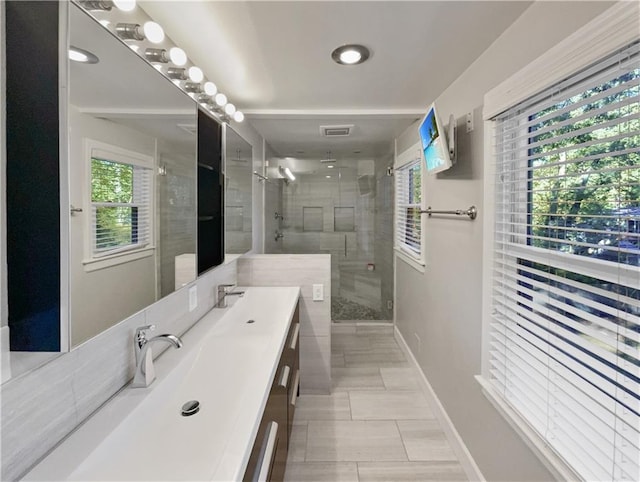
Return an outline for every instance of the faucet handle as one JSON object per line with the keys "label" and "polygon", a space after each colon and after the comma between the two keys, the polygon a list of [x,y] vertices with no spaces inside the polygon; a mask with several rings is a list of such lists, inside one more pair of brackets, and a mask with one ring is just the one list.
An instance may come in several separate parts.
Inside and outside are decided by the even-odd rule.
{"label": "faucet handle", "polygon": [[138,349],[142,347],[146,341],[146,332],[155,330],[156,326],[152,324],[151,325],[147,325],[136,328],[135,337],[135,344]]}

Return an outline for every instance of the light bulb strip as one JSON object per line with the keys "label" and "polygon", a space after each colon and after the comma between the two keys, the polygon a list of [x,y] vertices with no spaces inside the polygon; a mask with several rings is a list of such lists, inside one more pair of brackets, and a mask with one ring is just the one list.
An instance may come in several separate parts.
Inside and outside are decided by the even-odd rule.
{"label": "light bulb strip", "polygon": [[[161,27],[133,0],[121,0],[117,2],[94,0],[71,0],[86,11],[117,38],[134,51],[144,60],[150,64],[203,107],[207,109],[222,121],[228,123],[232,120],[239,123],[246,117],[217,88],[216,84],[207,79],[201,69],[192,63],[184,51],[173,43],[164,33]],[[120,7],[126,5],[127,11]],[[117,7],[107,9],[110,5]]]}

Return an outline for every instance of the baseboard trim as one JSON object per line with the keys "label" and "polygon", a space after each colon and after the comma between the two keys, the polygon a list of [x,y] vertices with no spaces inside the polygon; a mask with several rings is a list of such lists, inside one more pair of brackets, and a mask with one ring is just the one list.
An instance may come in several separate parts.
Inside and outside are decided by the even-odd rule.
{"label": "baseboard trim", "polygon": [[419,379],[421,388],[424,393],[450,444],[461,464],[467,476],[470,481],[487,482],[480,470],[437,396],[397,326],[394,331],[395,338],[401,348],[406,356],[418,371],[420,375]]}

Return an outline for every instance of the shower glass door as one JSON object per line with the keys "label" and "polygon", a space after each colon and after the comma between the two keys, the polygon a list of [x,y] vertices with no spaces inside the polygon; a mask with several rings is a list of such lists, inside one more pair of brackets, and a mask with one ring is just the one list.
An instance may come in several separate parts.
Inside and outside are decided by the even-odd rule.
{"label": "shower glass door", "polygon": [[266,191],[266,237],[265,250],[269,253],[308,253],[331,254],[332,266],[332,319],[336,322],[375,321],[388,321],[392,319],[393,305],[393,243],[392,178],[385,173],[391,159],[377,161],[370,160],[343,160],[329,164],[321,161],[309,172],[296,172],[296,181],[286,183],[282,180],[272,180]]}

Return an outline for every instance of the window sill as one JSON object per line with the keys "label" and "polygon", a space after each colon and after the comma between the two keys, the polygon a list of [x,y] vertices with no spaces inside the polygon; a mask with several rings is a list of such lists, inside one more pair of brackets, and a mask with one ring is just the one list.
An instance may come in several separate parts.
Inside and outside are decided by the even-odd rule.
{"label": "window sill", "polygon": [[502,399],[488,380],[480,375],[476,375],[475,379],[480,384],[483,394],[499,413],[522,439],[525,443],[558,481],[583,480],[573,470],[544,440],[509,404]]}
{"label": "window sill", "polygon": [[394,248],[395,253],[397,258],[402,260],[410,266],[421,273],[425,273],[425,265],[418,260],[412,257],[399,248]]}
{"label": "window sill", "polygon": [[99,258],[83,261],[84,270],[87,272],[91,272],[130,262],[154,255],[155,247],[151,246],[133,251],[127,251]]}

